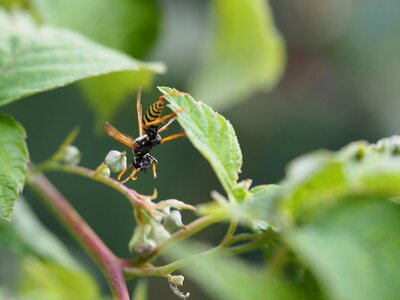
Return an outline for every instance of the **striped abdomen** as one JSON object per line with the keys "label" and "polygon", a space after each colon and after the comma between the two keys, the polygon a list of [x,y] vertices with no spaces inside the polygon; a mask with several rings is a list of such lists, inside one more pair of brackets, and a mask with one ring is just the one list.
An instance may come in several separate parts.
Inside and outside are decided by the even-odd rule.
{"label": "striped abdomen", "polygon": [[162,111],[164,107],[164,101],[158,101],[154,103],[147,109],[145,116],[143,118],[143,125],[146,126],[146,124],[160,118]]}

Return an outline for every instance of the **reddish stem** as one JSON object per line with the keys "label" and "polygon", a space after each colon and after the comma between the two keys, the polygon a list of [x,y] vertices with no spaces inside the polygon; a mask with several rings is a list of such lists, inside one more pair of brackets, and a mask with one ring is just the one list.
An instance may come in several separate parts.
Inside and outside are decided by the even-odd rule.
{"label": "reddish stem", "polygon": [[120,300],[129,300],[129,294],[124,277],[122,261],[117,257],[111,251],[88,225],[63,196],[49,181],[46,177],[41,174],[36,174],[29,178],[29,184],[32,189],[41,196],[46,205],[50,207],[54,213],[66,226],[74,236],[97,263],[107,278],[114,298]]}

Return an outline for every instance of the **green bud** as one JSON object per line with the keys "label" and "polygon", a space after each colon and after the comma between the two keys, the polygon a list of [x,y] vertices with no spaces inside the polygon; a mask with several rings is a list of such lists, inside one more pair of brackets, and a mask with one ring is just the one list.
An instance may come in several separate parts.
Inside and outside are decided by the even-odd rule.
{"label": "green bud", "polygon": [[152,226],[152,228],[149,237],[155,240],[156,243],[159,244],[165,241],[171,237],[171,234],[165,229],[163,225],[156,223],[155,222]]}
{"label": "green bud", "polygon": [[114,150],[110,150],[112,151],[109,151],[105,158],[105,162],[110,169],[111,172],[116,173],[122,172],[127,166],[126,152],[121,152]]}
{"label": "green bud", "polygon": [[148,239],[148,235],[151,230],[151,225],[147,224],[139,226],[135,227],[135,229],[132,237],[130,241],[128,246],[131,253],[136,253],[140,255],[151,253],[155,248],[157,244],[153,241],[149,241],[152,239]]}
{"label": "green bud", "polygon": [[68,145],[63,151],[61,158],[61,160],[64,164],[71,165],[76,165],[80,162],[81,156],[80,152],[77,147],[76,147],[72,145]]}
{"label": "green bud", "polygon": [[180,229],[184,227],[184,225],[182,222],[182,217],[180,211],[176,210],[172,210],[172,211],[167,214],[167,215],[163,217],[163,225],[166,230],[171,233],[173,233]]}
{"label": "green bud", "polygon": [[134,244],[133,251],[136,253],[141,256],[146,255],[151,253],[155,250],[157,246],[155,241],[151,239],[149,239],[147,240],[142,242],[135,245]]}
{"label": "green bud", "polygon": [[110,170],[108,166],[104,163],[103,163],[96,169],[95,173],[95,177],[96,176],[100,175],[104,177],[109,177],[110,175]]}

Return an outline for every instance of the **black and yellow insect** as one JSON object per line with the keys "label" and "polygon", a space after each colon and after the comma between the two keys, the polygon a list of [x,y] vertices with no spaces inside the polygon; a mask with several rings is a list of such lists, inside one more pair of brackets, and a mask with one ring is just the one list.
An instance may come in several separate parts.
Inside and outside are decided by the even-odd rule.
{"label": "black and yellow insect", "polygon": [[[107,122],[104,125],[104,130],[110,137],[132,149],[134,157],[132,163],[118,175],[118,180],[120,180],[127,170],[133,167],[133,172],[121,183],[124,183],[131,179],[132,180],[136,180],[136,172],[141,171],[146,172],[151,165],[154,177],[156,179],[156,166],[157,162],[156,158],[150,155],[150,151],[157,145],[185,136],[185,133],[174,134],[164,138],[161,138],[160,133],[166,130],[171,123],[176,119],[176,114],[183,111],[181,110],[175,111],[164,116],[161,116],[165,103],[165,98],[170,95],[181,94],[188,95],[185,93],[176,91],[166,95],[160,96],[158,100],[151,105],[147,110],[143,118],[142,117],[141,94],[141,88],[139,88],[137,95],[137,113],[139,129],[139,137],[133,140],[132,138],[122,133]],[[169,119],[169,122],[160,128],[158,128],[159,125]]]}

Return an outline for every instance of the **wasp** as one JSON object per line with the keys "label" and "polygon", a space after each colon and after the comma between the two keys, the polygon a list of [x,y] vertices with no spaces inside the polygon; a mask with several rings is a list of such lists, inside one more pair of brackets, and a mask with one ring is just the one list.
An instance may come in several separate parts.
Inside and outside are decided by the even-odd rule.
{"label": "wasp", "polygon": [[[142,116],[141,93],[141,88],[139,87],[137,94],[137,100],[136,105],[139,133],[139,137],[133,139],[129,136],[122,133],[107,122],[104,125],[104,129],[107,135],[128,147],[132,150],[134,156],[131,164],[130,164],[117,177],[120,182],[123,175],[131,168],[133,168],[133,170],[129,176],[124,180],[121,183],[137,179],[136,174],[139,171],[146,172],[151,166],[154,178],[156,178],[156,164],[158,163],[155,157],[150,154],[150,151],[156,146],[172,140],[186,136],[186,133],[181,133],[173,134],[164,138],[161,138],[160,133],[166,130],[171,123],[176,120],[177,114],[185,110],[178,110],[166,115],[162,116],[162,112],[165,105],[165,98],[169,96],[177,94],[188,95],[187,93],[176,91],[169,94],[163,95],[148,108],[144,116]],[[163,123],[168,120],[169,121],[159,129],[159,125]]]}

